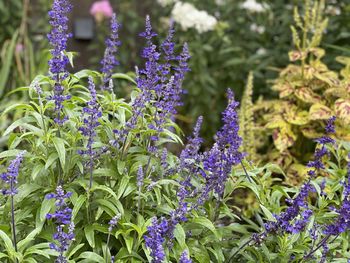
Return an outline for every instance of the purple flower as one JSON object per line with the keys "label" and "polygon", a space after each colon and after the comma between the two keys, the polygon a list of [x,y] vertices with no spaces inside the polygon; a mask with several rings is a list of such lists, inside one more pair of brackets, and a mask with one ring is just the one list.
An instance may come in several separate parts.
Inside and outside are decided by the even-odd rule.
{"label": "purple flower", "polygon": [[16,157],[15,159],[10,162],[10,164],[7,169],[7,172],[1,174],[0,177],[1,179],[7,186],[1,190],[3,195],[13,196],[18,193],[17,192],[17,182],[18,184],[17,178],[19,173],[19,169],[26,151],[21,151]]}
{"label": "purple flower", "polygon": [[172,62],[176,59],[174,53],[175,43],[173,42],[174,32],[175,34],[174,26],[174,22],[172,21],[171,20],[169,29],[168,34],[165,40],[161,45],[162,54],[164,58],[165,62],[161,67],[161,72],[162,74],[161,81],[164,82],[166,81],[171,73],[172,67]]}
{"label": "purple flower", "polygon": [[[328,136],[323,136],[320,138],[315,139],[315,143],[316,141],[320,146],[320,148],[315,150],[314,157],[315,157],[313,161],[308,162],[307,167],[312,168],[314,168],[314,170],[309,169],[308,174],[311,177],[315,177],[317,169],[318,170],[323,169],[325,168],[323,163],[322,160],[323,157],[329,155],[329,151],[326,146],[326,144],[333,144],[335,143],[334,139],[333,139]],[[330,134],[335,132],[334,124],[335,120],[335,118],[333,115],[327,122],[325,130],[327,134]]]}
{"label": "purple flower", "polygon": [[[328,235],[338,235],[350,229],[350,162],[349,160],[347,169],[348,181],[347,183],[344,183],[343,200],[341,206],[337,209],[334,211],[338,213],[338,217],[336,218],[335,222],[326,226],[323,232]],[[348,155],[349,159],[350,159],[350,154]]]}
{"label": "purple flower", "polygon": [[[308,196],[310,191],[315,191],[314,187],[310,184],[311,179],[315,177],[316,171],[325,168],[322,159],[324,156],[330,154],[325,144],[329,143],[333,144],[335,141],[327,136],[314,140],[321,145],[321,148],[315,150],[314,155],[315,159],[306,165],[310,168],[308,174],[310,177],[307,182],[302,185],[299,194],[293,199],[285,200],[288,202],[289,206],[286,211],[276,216],[276,222],[269,222],[265,224],[266,232],[298,233],[302,231],[305,227],[309,220],[312,214],[312,210],[308,209],[308,204],[306,200]],[[333,127],[335,119],[336,118],[332,117],[327,122],[326,132],[334,132],[334,127]],[[300,219],[296,219],[299,215],[300,215]]]}
{"label": "purple flower", "polygon": [[55,213],[51,214],[50,213],[46,215],[46,219],[53,219],[56,224],[56,232],[53,236],[53,239],[56,240],[56,243],[51,243],[50,248],[58,252],[59,254],[55,261],[57,263],[67,263],[68,261],[64,255],[64,254],[68,249],[75,236],[74,233],[74,228],[75,226],[72,220],[72,210],[67,205],[65,199],[69,198],[73,194],[70,192],[65,193],[61,185],[56,188],[56,193],[47,194],[46,198],[49,199],[56,198],[56,204],[55,202],[56,208]]}
{"label": "purple flower", "polygon": [[137,176],[137,185],[140,190],[143,184],[144,178],[144,174],[142,166],[140,165],[138,169]]}
{"label": "purple flower", "polygon": [[[136,79],[137,85],[141,92],[139,94],[132,103],[133,116],[127,121],[125,129],[113,131],[119,136],[118,142],[114,142],[114,146],[124,142],[129,132],[134,129],[139,119],[143,117],[149,105],[153,106],[155,109],[152,123],[148,123],[148,128],[155,132],[150,136],[151,144],[147,150],[154,154],[158,149],[155,145],[164,129],[166,123],[176,112],[176,107],[181,105],[182,84],[185,74],[188,70],[187,61],[189,57],[187,45],[185,45],[182,53],[178,56],[174,56],[174,47],[173,38],[174,32],[173,25],[171,25],[166,39],[161,45],[161,52],[158,51],[157,47],[153,42],[153,38],[158,35],[153,30],[148,15],[146,21],[146,27],[145,31],[139,35],[146,39],[146,45],[142,52],[142,57],[146,60],[144,68],[137,71],[137,77]],[[178,66],[172,66],[173,62],[177,62]],[[161,58],[164,62],[162,65]]]}
{"label": "purple flower", "polygon": [[162,217],[159,221],[156,217],[154,217],[150,226],[147,227],[148,231],[148,234],[144,237],[146,246],[150,249],[151,253],[150,254],[152,258],[152,263],[161,263],[165,258],[165,254],[163,244],[165,240],[165,236],[168,231],[168,221]]}
{"label": "purple flower", "polygon": [[64,94],[64,88],[62,85],[62,81],[68,77],[68,73],[66,67],[69,62],[68,57],[65,52],[67,47],[67,43],[68,39],[73,35],[68,32],[68,19],[67,14],[71,11],[72,7],[68,0],[54,0],[52,7],[48,14],[50,18],[51,31],[48,35],[48,40],[52,47],[51,53],[52,57],[49,61],[49,68],[52,78],[55,82],[54,87],[54,95],[48,98],[55,101],[55,109],[56,115],[55,122],[61,126],[67,119],[66,117],[61,118],[63,106],[62,103],[66,100],[70,98],[70,96]]}
{"label": "purple flower", "polygon": [[325,129],[327,134],[335,133],[335,127],[334,125],[336,118],[337,117],[333,116],[332,117],[328,119]]}
{"label": "purple flower", "polygon": [[97,135],[96,129],[100,124],[98,120],[102,115],[102,112],[98,103],[97,98],[95,87],[93,80],[90,76],[89,79],[89,89],[91,97],[90,101],[87,103],[87,107],[83,108],[84,117],[83,120],[83,125],[78,129],[87,139],[86,150],[79,150],[79,154],[83,155],[87,155],[89,158],[88,164],[91,173],[93,168],[95,159],[98,155],[97,151],[92,148],[94,140]]}
{"label": "purple flower", "polygon": [[192,260],[188,257],[188,253],[185,249],[181,255],[179,261],[179,263],[192,263]]}
{"label": "purple flower", "polygon": [[231,172],[232,166],[237,165],[243,159],[243,155],[239,150],[242,140],[238,134],[239,128],[239,123],[237,109],[239,103],[234,100],[233,92],[229,88],[228,93],[229,104],[223,113],[222,119],[224,124],[220,131],[218,131],[215,137],[215,145],[207,152],[204,155],[203,167],[206,172],[205,174],[203,173],[206,183],[206,184],[203,190],[203,196],[198,200],[202,201],[207,198],[209,192],[213,189],[219,197],[222,197],[224,191],[224,187],[228,176]]}
{"label": "purple flower", "polygon": [[108,232],[112,232],[112,231],[117,224],[119,219],[122,217],[120,216],[122,215],[118,214],[112,218],[109,222],[108,224],[109,224]]}
{"label": "purple flower", "polygon": [[111,78],[114,68],[119,65],[119,61],[116,58],[116,54],[118,50],[118,48],[121,44],[118,33],[120,26],[121,25],[117,22],[117,18],[115,13],[113,13],[111,20],[111,31],[110,38],[107,39],[105,43],[106,43],[106,49],[104,55],[104,57],[101,62],[102,67],[101,71],[103,74],[103,79],[101,89],[104,90],[110,90],[111,86],[110,85]]}
{"label": "purple flower", "polygon": [[[313,212],[308,208],[307,198],[310,191],[315,191],[309,180],[307,182],[302,185],[299,193],[294,199],[290,199],[286,200],[289,206],[285,211],[278,215],[275,215],[276,221],[274,222],[269,222],[265,224],[265,228],[267,232],[294,233],[298,233],[304,229],[310,218]],[[299,215],[301,214],[300,219],[295,220]]]}

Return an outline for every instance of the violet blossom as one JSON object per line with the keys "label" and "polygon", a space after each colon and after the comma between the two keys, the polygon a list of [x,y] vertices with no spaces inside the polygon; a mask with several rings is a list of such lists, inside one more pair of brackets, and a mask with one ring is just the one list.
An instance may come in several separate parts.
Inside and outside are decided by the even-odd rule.
{"label": "violet blossom", "polygon": [[5,184],[6,185],[1,191],[3,195],[12,196],[13,196],[18,193],[17,192],[17,185],[18,181],[17,178],[19,173],[19,169],[26,151],[21,151],[16,157],[15,159],[10,162],[10,164],[7,169],[7,172],[1,174],[0,177],[1,179]]}
{"label": "violet blossom", "polygon": [[188,257],[188,253],[185,249],[181,255],[179,261],[179,263],[192,263],[192,260]]}
{"label": "violet blossom", "polygon": [[87,136],[87,141],[86,150],[79,150],[79,154],[89,156],[88,166],[90,170],[90,189],[92,185],[92,170],[94,166],[95,159],[97,155],[97,151],[93,149],[93,145],[95,138],[97,135],[96,129],[100,124],[98,120],[102,115],[102,112],[98,103],[97,98],[95,87],[92,77],[89,77],[89,89],[91,97],[90,101],[88,102],[88,106],[83,108],[84,117],[83,120],[83,125],[78,129],[86,138]]}
{"label": "violet blossom", "polygon": [[[315,177],[317,171],[325,168],[322,159],[325,155],[330,154],[325,144],[333,144],[334,140],[329,137],[329,133],[334,133],[334,125],[335,117],[331,117],[327,122],[326,127],[326,131],[327,135],[315,140],[316,142],[320,144],[321,148],[317,148],[315,151],[314,156],[315,157],[313,161],[308,162],[307,166],[309,167],[308,174],[311,177],[301,186],[300,191],[295,197],[294,199],[290,199],[286,200],[289,206],[286,211],[279,215],[275,215],[276,221],[266,223],[265,226],[267,232],[298,233],[304,229],[310,218],[312,214],[312,212],[308,207],[307,199],[309,195],[309,192],[315,191],[314,187],[311,184],[311,179]],[[300,219],[295,219],[299,216],[300,214]]]}
{"label": "violet blossom", "polygon": [[[328,235],[338,235],[350,229],[350,161],[349,161],[347,167],[347,171],[348,179],[347,183],[344,183],[343,198],[344,198],[341,205],[338,209],[334,211],[338,213],[338,216],[335,221],[335,222],[326,226],[323,232]],[[350,159],[350,153],[348,156],[349,160]]]}
{"label": "violet blossom", "polygon": [[103,74],[103,78],[101,88],[103,90],[112,90],[113,83],[111,83],[112,79],[111,78],[114,68],[118,65],[119,65],[119,61],[116,58],[116,54],[118,50],[118,48],[121,44],[118,33],[120,26],[121,25],[117,22],[117,18],[115,13],[113,13],[111,21],[111,29],[110,38],[107,39],[105,43],[106,43],[106,47],[104,55],[104,57],[101,62],[102,68],[101,67],[101,71]]}
{"label": "violet blossom", "polygon": [[150,249],[151,253],[150,254],[152,258],[152,263],[162,263],[165,258],[165,254],[163,244],[165,242],[165,238],[164,237],[168,230],[168,221],[162,217],[159,221],[156,217],[154,217],[150,226],[147,227],[148,231],[148,234],[144,237],[146,246]]}
{"label": "violet blossom", "polygon": [[67,251],[75,236],[74,231],[75,226],[72,220],[72,209],[67,206],[65,199],[69,198],[73,194],[70,192],[65,193],[61,185],[56,188],[56,193],[47,194],[46,198],[50,199],[54,198],[56,201],[55,206],[56,204],[56,209],[54,213],[50,214],[50,213],[46,215],[46,218],[50,220],[54,220],[56,225],[56,233],[54,233],[53,238],[56,242],[54,243],[50,243],[50,248],[58,252],[59,256],[56,258],[55,263],[67,263],[68,261],[64,254]]}
{"label": "violet blossom", "polygon": [[67,117],[62,117],[63,102],[71,97],[68,95],[64,95],[64,88],[62,82],[64,80],[68,77],[68,73],[66,68],[69,63],[69,59],[65,52],[66,52],[67,44],[68,39],[73,35],[68,32],[68,19],[67,15],[72,10],[72,6],[68,0],[54,0],[52,7],[48,14],[50,18],[51,31],[48,35],[48,40],[52,47],[51,53],[52,57],[49,61],[49,68],[51,76],[55,83],[54,86],[54,95],[48,98],[54,100],[55,104],[55,111],[56,115],[55,122],[61,126],[67,119]]}
{"label": "violet blossom", "polygon": [[239,125],[237,110],[239,103],[234,100],[234,96],[232,91],[228,88],[228,97],[229,103],[222,115],[223,126],[217,133],[215,137],[215,144],[209,151],[204,154],[203,167],[206,173],[202,173],[206,181],[206,184],[202,193],[202,197],[198,200],[201,202],[206,199],[210,191],[213,190],[220,198],[223,194],[225,184],[233,166],[239,164],[243,158],[243,154],[239,151],[242,141],[241,137],[238,135]]}

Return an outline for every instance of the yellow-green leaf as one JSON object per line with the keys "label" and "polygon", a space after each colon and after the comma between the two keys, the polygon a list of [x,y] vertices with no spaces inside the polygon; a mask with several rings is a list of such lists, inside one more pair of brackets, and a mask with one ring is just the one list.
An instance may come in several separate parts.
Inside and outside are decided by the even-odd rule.
{"label": "yellow-green leaf", "polygon": [[326,106],[318,103],[313,105],[312,105],[309,111],[309,116],[310,120],[324,120],[329,119],[332,115],[332,110]]}
{"label": "yellow-green leaf", "polygon": [[350,124],[350,101],[348,98],[347,100],[343,99],[338,99],[335,103],[335,112],[337,117],[347,124]]}
{"label": "yellow-green leaf", "polygon": [[295,94],[297,97],[298,98],[304,102],[309,103],[318,103],[321,101],[321,97],[312,91],[310,88],[306,87],[304,87],[297,89],[295,92]]}

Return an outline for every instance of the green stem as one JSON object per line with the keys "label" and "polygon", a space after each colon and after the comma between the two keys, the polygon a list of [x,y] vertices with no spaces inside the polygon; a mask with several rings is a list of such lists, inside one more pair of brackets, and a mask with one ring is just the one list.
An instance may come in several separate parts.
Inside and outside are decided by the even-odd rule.
{"label": "green stem", "polygon": [[[16,231],[15,221],[14,204],[14,199],[12,193],[11,196],[11,227],[12,227],[13,245],[14,247],[16,252],[18,251],[17,248]],[[11,179],[11,190],[13,187],[13,183]],[[15,261],[18,263],[17,257]]]}
{"label": "green stem", "polygon": [[111,232],[108,232],[108,235],[107,240],[105,253],[106,255],[106,263],[108,263],[108,253],[110,238]]}

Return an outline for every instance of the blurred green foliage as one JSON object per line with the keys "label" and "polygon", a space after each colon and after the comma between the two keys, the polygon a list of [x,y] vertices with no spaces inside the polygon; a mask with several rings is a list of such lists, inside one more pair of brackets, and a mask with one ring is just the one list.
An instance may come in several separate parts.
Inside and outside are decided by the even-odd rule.
{"label": "blurred green foliage", "polygon": [[[255,82],[254,89],[255,99],[261,95],[265,97],[274,97],[275,95],[270,88],[270,84],[278,75],[278,69],[284,67],[288,62],[288,52],[292,47],[292,42],[290,26],[293,22],[293,7],[302,5],[301,1],[273,0],[259,2],[268,4],[266,11],[257,13],[241,8],[244,1],[228,0],[219,1],[205,0],[188,0],[183,2],[192,3],[197,9],[206,11],[219,20],[215,30],[200,34],[194,29],[183,30],[177,25],[177,36],[181,42],[185,41],[189,43],[191,54],[191,73],[185,84],[188,93],[185,97],[185,106],[178,117],[182,121],[186,131],[186,124],[191,124],[197,116],[205,113],[211,119],[211,126],[204,127],[206,139],[210,141],[214,132],[220,124],[220,115],[225,103],[225,90],[229,87],[233,88],[239,99],[242,95],[249,70],[254,72]],[[117,1],[111,0],[123,25],[122,39],[125,39],[119,55],[121,62],[121,67],[123,71],[133,70],[134,66],[139,64],[138,55],[142,44],[136,35],[143,30],[143,18],[146,13],[151,14],[152,22],[160,35],[165,35],[173,4],[163,7],[156,1]],[[335,0],[328,2],[326,12],[329,17],[329,25],[322,46],[326,51],[328,55],[325,61],[331,69],[339,69],[339,64],[334,61],[335,56],[349,54],[350,33],[347,26],[350,22],[350,4],[345,1]],[[104,50],[101,44],[101,52],[94,59],[96,63]]]}

